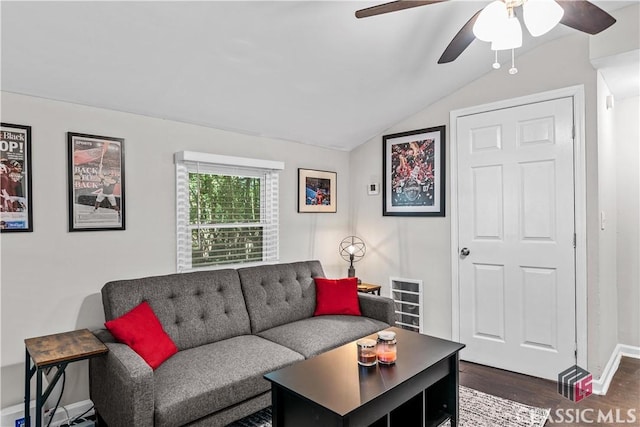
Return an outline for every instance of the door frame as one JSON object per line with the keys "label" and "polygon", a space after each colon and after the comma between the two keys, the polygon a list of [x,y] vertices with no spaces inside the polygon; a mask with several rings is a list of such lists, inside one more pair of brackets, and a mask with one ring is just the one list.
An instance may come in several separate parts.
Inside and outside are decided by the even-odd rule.
{"label": "door frame", "polygon": [[575,291],[576,333],[576,361],[579,366],[587,366],[587,258],[586,233],[587,229],[586,218],[586,158],[585,135],[585,108],[584,85],[577,85],[568,87],[490,103],[450,111],[450,145],[449,162],[451,192],[450,196],[451,228],[452,320],[452,340],[459,341],[460,335],[460,314],[459,305],[460,301],[459,282],[459,254],[458,239],[459,235],[458,212],[457,127],[456,129],[457,118],[480,113],[569,97],[573,98],[574,128],[574,213],[576,239],[575,246],[575,273],[576,287]]}

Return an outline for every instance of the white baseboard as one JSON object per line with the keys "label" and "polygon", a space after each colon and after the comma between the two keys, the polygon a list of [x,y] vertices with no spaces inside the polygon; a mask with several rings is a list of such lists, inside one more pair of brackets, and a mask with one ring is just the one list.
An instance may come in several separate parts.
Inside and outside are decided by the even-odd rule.
{"label": "white baseboard", "polygon": [[[51,423],[51,427],[58,427],[63,424],[66,424],[68,419],[73,419],[85,413],[84,416],[89,416],[94,414],[92,400],[86,400],[66,405],[58,408]],[[0,411],[0,427],[15,427],[15,422],[24,417],[24,405],[20,404],[5,408]],[[31,401],[30,404],[31,409],[32,425],[35,425],[35,401]],[[43,418],[48,424],[48,414]]]}
{"label": "white baseboard", "polygon": [[601,395],[605,395],[607,392],[614,375],[619,367],[620,361],[622,356],[636,358],[640,358],[640,347],[629,346],[629,345],[618,344],[615,348],[602,373],[599,379],[592,381],[593,390],[593,394]]}

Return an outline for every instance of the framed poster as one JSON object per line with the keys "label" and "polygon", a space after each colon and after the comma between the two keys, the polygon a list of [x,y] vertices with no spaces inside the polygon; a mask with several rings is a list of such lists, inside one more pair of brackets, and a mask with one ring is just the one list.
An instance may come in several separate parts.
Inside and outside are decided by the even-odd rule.
{"label": "framed poster", "polygon": [[429,128],[383,136],[383,216],[445,216],[445,125]]}
{"label": "framed poster", "polygon": [[33,232],[33,216],[31,176],[31,127],[0,122],[0,232]]}
{"label": "framed poster", "polygon": [[125,230],[125,178],[124,155],[124,139],[67,132],[68,152],[69,231]]}
{"label": "framed poster", "polygon": [[316,212],[323,213],[333,213],[337,212],[337,173],[335,172],[305,169],[298,168],[298,213],[312,213]]}

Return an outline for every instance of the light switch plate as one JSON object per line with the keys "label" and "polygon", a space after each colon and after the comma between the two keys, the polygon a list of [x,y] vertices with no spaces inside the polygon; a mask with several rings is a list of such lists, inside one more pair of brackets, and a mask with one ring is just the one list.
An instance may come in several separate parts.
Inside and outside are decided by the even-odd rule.
{"label": "light switch plate", "polygon": [[368,194],[371,195],[375,195],[379,194],[379,184],[377,183],[372,183],[368,184]]}

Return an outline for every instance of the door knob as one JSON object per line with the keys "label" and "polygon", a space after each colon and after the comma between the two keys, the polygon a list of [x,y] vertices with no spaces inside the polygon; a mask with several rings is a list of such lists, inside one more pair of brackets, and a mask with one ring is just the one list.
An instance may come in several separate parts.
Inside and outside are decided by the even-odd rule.
{"label": "door knob", "polygon": [[460,255],[465,257],[469,255],[470,253],[469,249],[465,247],[466,248],[462,248],[460,252]]}

